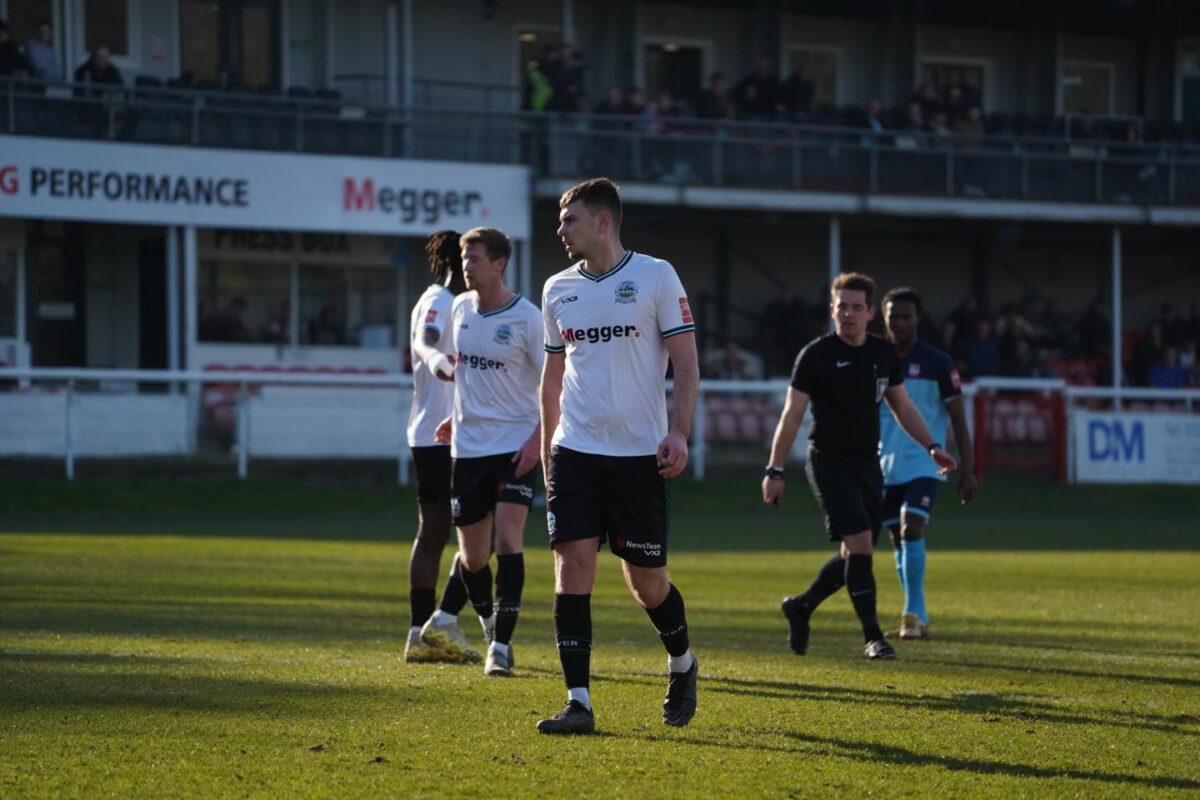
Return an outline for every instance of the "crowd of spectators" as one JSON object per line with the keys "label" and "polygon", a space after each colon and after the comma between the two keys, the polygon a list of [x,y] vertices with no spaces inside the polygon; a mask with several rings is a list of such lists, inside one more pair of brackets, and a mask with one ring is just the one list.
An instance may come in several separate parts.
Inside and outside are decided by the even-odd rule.
{"label": "crowd of spectators", "polygon": [[[1111,320],[1108,308],[1101,300],[1094,300],[1077,319],[1064,314],[1054,299],[1041,298],[1031,293],[1020,301],[1004,303],[996,314],[983,307],[974,296],[966,296],[952,311],[939,319],[926,308],[920,321],[919,336],[952,355],[964,380],[988,376],[1039,378],[1061,378],[1078,385],[1111,385]],[[1160,388],[1200,387],[1200,362],[1196,359],[1200,343],[1200,303],[1192,301],[1185,315],[1171,303],[1164,304],[1158,316],[1145,330],[1126,331],[1121,347],[1125,385]],[[806,303],[796,290],[787,290],[780,298],[767,305],[762,317],[765,372],[774,375],[788,375],[796,353],[806,342],[828,331],[828,307],[824,302]],[[874,333],[883,335],[882,316],[877,314],[872,324]],[[735,370],[721,376],[734,377]]]}
{"label": "crowd of spectators", "polygon": [[61,81],[63,77],[60,59],[54,45],[54,31],[50,21],[43,19],[36,24],[33,31],[29,31],[24,46],[17,43],[7,22],[0,20],[0,77],[29,78],[48,81]]}

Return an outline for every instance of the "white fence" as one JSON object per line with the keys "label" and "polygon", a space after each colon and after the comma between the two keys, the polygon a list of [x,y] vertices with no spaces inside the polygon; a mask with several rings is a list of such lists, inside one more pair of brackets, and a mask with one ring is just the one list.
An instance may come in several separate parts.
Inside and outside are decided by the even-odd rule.
{"label": "white fence", "polygon": [[[251,459],[383,459],[396,461],[398,481],[408,483],[411,456],[405,438],[413,382],[410,375],[0,368],[0,457],[63,457],[67,477],[73,477],[78,457],[186,456],[199,452],[203,432],[220,431],[239,477],[247,476]],[[1068,386],[1061,380],[984,379],[964,386],[970,426],[987,438],[992,425],[976,419],[980,405],[971,401],[979,393],[1055,396],[1063,404],[1062,433],[1048,442],[1050,447],[1064,447],[1065,477],[1072,482],[1200,482],[1200,390],[1119,389]],[[771,435],[787,392],[787,381],[703,381],[693,423],[691,466],[693,477],[703,481],[712,465],[737,456],[743,464],[762,465],[768,456]],[[791,455],[802,461],[807,431],[807,419]],[[137,391],[154,384],[159,391]]]}

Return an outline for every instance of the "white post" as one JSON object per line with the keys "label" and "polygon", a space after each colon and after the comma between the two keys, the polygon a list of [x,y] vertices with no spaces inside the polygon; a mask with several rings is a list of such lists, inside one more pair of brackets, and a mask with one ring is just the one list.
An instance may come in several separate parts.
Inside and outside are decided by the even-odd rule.
{"label": "white post", "polygon": [[706,434],[706,398],[702,387],[698,393],[693,419],[692,438],[692,456],[693,476],[695,480],[700,481],[705,480],[707,447]]}
{"label": "white post", "polygon": [[290,3],[285,1],[279,4],[279,45],[281,54],[280,63],[280,84],[284,91],[291,86],[290,39],[290,24],[289,9]]}
{"label": "white post", "polygon": [[389,107],[395,107],[399,105],[399,61],[400,55],[398,51],[399,44],[397,32],[399,13],[397,6],[393,3],[387,6],[385,12],[385,44],[386,102]]}
{"label": "white post", "polygon": [[[828,282],[831,287],[841,271],[841,240],[840,217],[833,215],[829,219],[828,246],[829,255],[828,272]],[[830,318],[829,327],[831,333],[834,328],[832,318]],[[825,298],[826,303],[829,298]]]}
{"label": "white post", "polygon": [[73,480],[75,475],[75,456],[72,425],[72,405],[74,389],[74,379],[68,379],[64,399],[65,416],[64,435],[64,451],[66,476],[68,480]]}
{"label": "white post", "polygon": [[[333,88],[341,88],[336,84],[335,55],[334,48],[335,34],[334,29],[335,17],[333,0],[325,0],[324,7],[324,26],[323,51],[325,86]],[[368,87],[364,96],[359,98],[360,102],[375,101]]]}
{"label": "white post", "polygon": [[[183,313],[184,326],[183,345],[183,367],[188,370],[199,370],[195,350],[198,337],[198,267],[197,230],[195,226],[189,225],[183,228],[183,271],[184,276],[183,297],[184,306]],[[188,384],[189,433],[190,449],[196,451],[199,423],[200,385]]]}
{"label": "white post", "polygon": [[575,44],[574,27],[574,0],[562,0],[562,17],[561,21],[562,29],[562,40],[564,44]]}
{"label": "white post", "polygon": [[247,386],[246,381],[242,380],[239,385],[237,404],[237,440],[236,444],[237,458],[237,468],[239,480],[243,480],[247,477],[248,467],[248,447],[249,443],[248,416],[247,404],[248,400]]}
{"label": "white post", "polygon": [[1117,409],[1119,409],[1119,392],[1123,382],[1122,377],[1122,246],[1121,231],[1118,226],[1113,226],[1111,246],[1112,270],[1112,307],[1111,311],[1112,341],[1112,374],[1113,386],[1117,393]]}
{"label": "white post", "polygon": [[402,78],[403,82],[403,96],[405,107],[411,109],[415,104],[415,77],[414,73],[415,67],[413,5],[413,0],[403,0],[402,38],[403,60]]}
{"label": "white post", "polygon": [[[180,300],[179,271],[180,254],[179,249],[179,227],[169,225],[167,229],[166,248],[166,306],[167,314],[168,370],[177,371],[180,367],[180,335],[181,323],[179,309]],[[172,392],[178,391],[178,386],[172,386]]]}
{"label": "white post", "polygon": [[517,242],[519,261],[519,293],[536,305],[540,305],[540,301],[533,298],[532,267],[532,244],[530,240],[526,239]]}

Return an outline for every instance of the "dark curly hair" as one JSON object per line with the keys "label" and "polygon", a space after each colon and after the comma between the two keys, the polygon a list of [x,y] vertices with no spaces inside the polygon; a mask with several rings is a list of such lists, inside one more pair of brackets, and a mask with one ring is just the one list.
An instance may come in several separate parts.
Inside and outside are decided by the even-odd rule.
{"label": "dark curly hair", "polygon": [[455,275],[456,279],[461,283],[462,275],[461,256],[459,246],[460,233],[449,228],[437,231],[430,235],[425,244],[425,252],[427,256],[430,272],[435,282],[444,285],[449,275]]}

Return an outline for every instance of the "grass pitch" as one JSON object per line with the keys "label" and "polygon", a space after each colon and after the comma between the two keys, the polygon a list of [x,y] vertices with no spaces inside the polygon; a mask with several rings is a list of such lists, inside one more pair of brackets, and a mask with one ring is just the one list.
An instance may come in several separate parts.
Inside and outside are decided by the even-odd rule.
{"label": "grass pitch", "polygon": [[[702,665],[699,712],[689,727],[674,731],[659,722],[666,658],[646,618],[626,594],[615,559],[604,553],[594,603],[593,693],[600,735],[584,739],[542,738],[532,725],[564,702],[551,624],[552,576],[540,518],[532,518],[527,535],[528,581],[515,646],[517,677],[488,680],[479,667],[405,665],[399,658],[407,625],[405,566],[413,524],[412,493],[399,490],[316,489],[279,483],[7,482],[0,493],[0,723],[0,797],[482,797],[974,796],[1147,797],[1200,795],[1200,556],[1194,536],[1200,493],[1186,489],[1063,489],[992,485],[970,509],[957,509],[944,493],[930,532],[929,599],[936,639],[902,644],[897,662],[866,662],[849,600],[836,595],[816,614],[809,656],[788,653],[778,599],[803,588],[828,551],[807,488],[797,483],[779,510],[756,505],[754,480],[676,485],[671,571],[687,602],[693,645]],[[876,560],[882,618],[899,612],[899,590],[886,547]]]}

